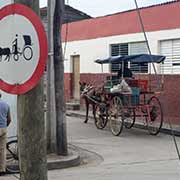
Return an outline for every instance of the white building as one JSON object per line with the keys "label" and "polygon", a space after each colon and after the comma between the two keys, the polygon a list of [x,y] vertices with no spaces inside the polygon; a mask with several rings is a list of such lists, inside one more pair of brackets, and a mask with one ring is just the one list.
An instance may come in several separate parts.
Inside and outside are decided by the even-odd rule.
{"label": "white building", "polygon": [[[148,53],[147,47],[138,15],[136,10],[132,10],[101,17],[76,22],[68,24],[67,48],[65,58],[65,75],[67,95],[67,99],[76,95],[76,89],[78,90],[77,84],[85,75],[89,74],[88,79],[94,78],[94,74],[102,73],[100,65],[94,63],[94,60],[101,58],[105,58],[116,55],[129,55],[143,53]],[[176,1],[143,8],[140,11],[148,40],[152,54],[161,54],[167,56],[163,66],[163,70],[165,74],[180,74],[180,18],[179,14],[180,10],[180,1]],[[151,67],[143,66],[139,72],[138,67],[131,65],[132,70],[141,73],[148,73]],[[109,73],[111,69],[107,64],[103,71],[105,73]],[[66,29],[66,25],[63,26],[63,37],[65,40]],[[159,67],[158,73],[160,73],[162,68]],[[68,91],[72,86],[72,92]]]}
{"label": "white building", "polygon": [[[68,24],[68,33],[66,33],[66,25],[63,26],[62,33],[63,42],[67,38],[67,46],[65,56],[65,86],[66,98],[67,100],[74,99],[79,99],[79,81],[85,81],[89,83],[93,83],[95,85],[101,84],[105,79],[107,75],[112,70],[111,66],[107,65],[103,68],[103,73],[100,65],[95,63],[94,60],[117,55],[128,55],[144,53],[148,53],[144,35],[142,29],[138,15],[137,10],[131,10],[114,14],[81,21]],[[179,115],[180,109],[179,105],[180,101],[177,97],[180,97],[180,14],[179,16],[180,8],[180,1],[175,1],[166,3],[143,8],[139,9],[152,54],[161,54],[166,56],[165,63],[158,66],[158,73],[164,72],[165,76],[164,83],[164,95],[163,99],[165,116],[166,118],[170,117],[173,118],[174,123],[180,124]],[[136,66],[136,64],[129,64],[130,68],[136,73],[147,76],[151,68],[146,63],[142,66]]]}

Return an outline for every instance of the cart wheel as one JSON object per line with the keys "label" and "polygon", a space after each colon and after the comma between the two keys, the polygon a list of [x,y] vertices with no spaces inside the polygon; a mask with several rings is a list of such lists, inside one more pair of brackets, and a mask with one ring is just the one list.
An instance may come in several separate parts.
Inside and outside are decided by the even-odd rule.
{"label": "cart wheel", "polygon": [[129,109],[127,108],[124,113],[124,124],[127,129],[128,129],[132,128],[135,122],[136,117],[135,113],[135,109],[134,108],[132,109],[133,108]]}
{"label": "cart wheel", "polygon": [[19,54],[14,54],[13,57],[14,60],[17,61],[19,60]]}
{"label": "cart wheel", "polygon": [[102,129],[106,126],[108,119],[108,108],[106,104],[105,103],[101,103],[99,104],[95,107],[94,114],[95,124],[98,129]]}
{"label": "cart wheel", "polygon": [[148,130],[151,135],[157,135],[159,132],[162,126],[163,122],[163,112],[161,106],[161,104],[158,98],[154,96],[152,97],[148,100],[149,110],[149,116],[147,118],[147,126]]}
{"label": "cart wheel", "polygon": [[111,131],[113,135],[117,136],[122,132],[123,126],[123,107],[122,102],[120,98],[120,97],[115,96],[114,98],[113,96],[112,102],[110,106],[109,112],[110,116],[110,125]]}

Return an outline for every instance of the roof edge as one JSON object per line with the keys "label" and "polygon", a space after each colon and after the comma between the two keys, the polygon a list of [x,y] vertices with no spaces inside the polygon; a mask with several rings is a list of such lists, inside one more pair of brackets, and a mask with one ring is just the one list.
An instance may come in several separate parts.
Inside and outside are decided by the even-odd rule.
{"label": "roof edge", "polygon": [[[172,0],[174,1],[170,1],[162,3],[152,5],[148,6],[144,6],[139,8],[137,8],[141,10],[142,9],[146,9],[155,7],[167,5],[175,3],[180,2],[180,0]],[[132,9],[119,12],[106,15],[103,16],[93,17],[93,19],[101,18],[114,15],[121,14],[129,12],[136,11],[138,9],[135,8]]]}

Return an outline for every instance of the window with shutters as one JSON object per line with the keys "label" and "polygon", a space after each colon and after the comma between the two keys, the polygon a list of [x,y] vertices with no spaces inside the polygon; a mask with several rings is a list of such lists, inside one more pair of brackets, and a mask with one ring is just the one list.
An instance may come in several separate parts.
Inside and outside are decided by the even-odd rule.
{"label": "window with shutters", "polygon": [[176,39],[174,40],[170,40],[160,41],[160,54],[166,56],[166,58],[164,62],[162,63],[160,67],[161,73],[166,74],[180,74],[180,39]]}
{"label": "window with shutters", "polygon": [[[119,56],[128,55],[128,44],[126,43],[122,43],[124,44],[112,44],[111,47],[111,56]],[[112,72],[116,72],[120,69],[121,65],[122,64],[112,64],[111,69]],[[129,65],[127,63],[126,62],[125,66]]]}
{"label": "window with shutters", "polygon": [[[138,42],[136,43],[131,43],[113,44],[111,46],[111,56],[128,55],[145,54],[149,53],[148,52],[147,46],[145,42]],[[142,64],[138,63],[129,63],[129,65],[126,62],[125,66],[129,66],[132,71],[134,73],[148,73],[148,64],[146,63]],[[119,71],[117,70],[120,69],[121,64],[112,64],[111,69],[112,73],[113,72]]]}
{"label": "window with shutters", "polygon": [[[147,46],[146,42],[140,42],[136,43],[129,43],[129,55],[145,54],[149,53],[148,52]],[[130,63],[130,68],[133,73],[148,73],[148,63]]]}

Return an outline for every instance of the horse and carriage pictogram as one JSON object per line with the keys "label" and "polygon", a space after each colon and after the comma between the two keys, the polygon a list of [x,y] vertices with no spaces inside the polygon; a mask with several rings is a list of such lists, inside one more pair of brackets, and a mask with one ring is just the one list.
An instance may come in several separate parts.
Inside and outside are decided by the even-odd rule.
{"label": "horse and carriage pictogram", "polygon": [[12,48],[8,47],[2,48],[1,46],[0,49],[0,61],[2,61],[3,57],[4,56],[5,56],[4,61],[10,61],[11,56],[12,57],[14,61],[18,61],[21,55],[25,60],[27,60],[28,61],[32,59],[33,55],[32,45],[31,38],[29,35],[23,35],[24,45],[21,49],[18,45],[18,36],[16,33],[16,37],[15,39],[12,43]]}

